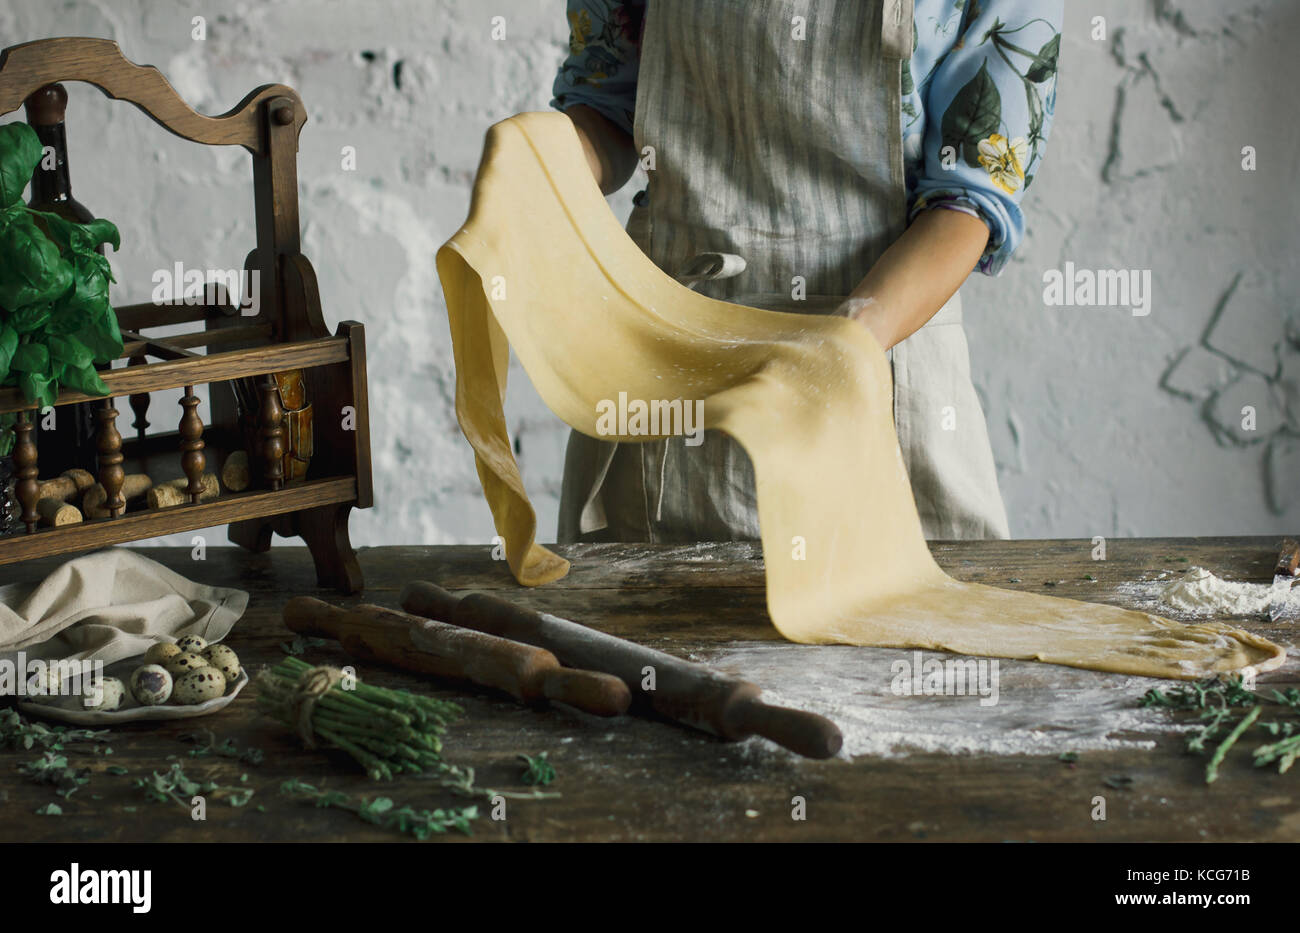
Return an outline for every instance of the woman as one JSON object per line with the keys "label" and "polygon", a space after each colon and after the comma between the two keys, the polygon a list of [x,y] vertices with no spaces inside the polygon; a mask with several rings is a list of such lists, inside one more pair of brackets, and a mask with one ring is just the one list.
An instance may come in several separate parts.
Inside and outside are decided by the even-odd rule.
{"label": "woman", "polygon": [[[570,52],[555,81],[553,105],[570,115],[601,190],[608,194],[622,187],[640,162],[649,179],[628,222],[628,233],[660,268],[714,298],[779,310],[850,315],[867,327],[891,356],[896,432],[927,538],[1008,537],[1007,521],[981,408],[971,383],[958,288],[973,269],[996,276],[1024,236],[1020,204],[1043,155],[1053,116],[1063,0],[649,0],[569,0]],[[611,444],[573,432],[567,449],[558,540],[687,541],[758,538],[752,465],[739,444],[712,431],[698,447],[679,437],[642,444]]]}

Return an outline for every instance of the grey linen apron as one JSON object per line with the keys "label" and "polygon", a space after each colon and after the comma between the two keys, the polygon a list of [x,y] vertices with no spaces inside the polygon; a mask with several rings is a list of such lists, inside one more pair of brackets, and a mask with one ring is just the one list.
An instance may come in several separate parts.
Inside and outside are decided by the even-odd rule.
{"label": "grey linen apron", "polygon": [[[748,305],[809,313],[830,313],[905,229],[907,211],[901,133],[901,60],[912,52],[912,0],[649,0],[644,28],[633,134],[638,152],[654,151],[648,186],[628,222],[628,233],[658,267],[683,279],[701,253],[716,253],[743,258],[692,286],[705,295]],[[702,445],[689,447],[681,436],[641,443],[610,443],[572,432],[566,454],[557,540],[655,542],[750,540],[759,538],[752,465],[743,448],[724,433],[709,430]],[[972,384],[958,293],[929,323],[890,351],[896,428],[925,535],[942,539],[1008,537],[1007,523],[982,410]],[[809,482],[816,482],[817,464],[809,463]],[[793,298],[800,282],[806,299]]]}

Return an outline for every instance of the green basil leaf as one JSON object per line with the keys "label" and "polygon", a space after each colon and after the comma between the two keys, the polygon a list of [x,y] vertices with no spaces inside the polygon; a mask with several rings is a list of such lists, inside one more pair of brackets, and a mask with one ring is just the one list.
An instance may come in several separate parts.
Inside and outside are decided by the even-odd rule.
{"label": "green basil leaf", "polygon": [[49,377],[45,373],[23,372],[19,374],[18,385],[26,401],[44,407],[53,405],[56,399],[56,392]]}
{"label": "green basil leaf", "polygon": [[30,216],[31,212],[25,205],[20,202],[6,207],[0,208],[0,231],[6,228],[12,223],[21,220],[25,215]]}
{"label": "green basil leaf", "polygon": [[49,320],[53,311],[53,306],[47,303],[26,306],[10,316],[9,322],[18,334],[24,334],[33,332],[43,327]]}
{"label": "green basil leaf", "polygon": [[79,223],[50,212],[33,212],[43,223],[50,237],[63,249],[80,252],[93,253],[101,245],[107,243],[112,245],[115,251],[120,248],[120,235],[115,225],[104,219],[95,219],[86,223]]}
{"label": "green basil leaf", "polygon": [[81,367],[66,366],[62,375],[61,380],[63,387],[78,391],[90,395],[106,395],[109,389],[93,366],[88,365]]}
{"label": "green basil leaf", "polygon": [[109,294],[109,277],[106,273],[106,261],[97,254],[86,255],[75,253],[70,260],[78,301],[87,307],[96,307],[101,302],[107,302]]}
{"label": "green basil leaf", "polygon": [[70,290],[68,294],[55,305],[51,316],[44,329],[45,334],[52,336],[65,336],[77,333],[85,324],[86,310],[76,301],[75,290]]}
{"label": "green basil leaf", "polygon": [[92,351],[82,342],[74,336],[56,336],[50,335],[47,341],[50,356],[52,360],[64,364],[70,368],[77,369],[91,365],[93,357]]}
{"label": "green basil leaf", "polygon": [[93,307],[93,315],[75,334],[78,339],[94,353],[94,362],[105,363],[118,358],[123,351],[123,342],[115,313],[106,300]]}
{"label": "green basil leaf", "polygon": [[21,202],[22,193],[30,182],[34,171],[43,154],[43,146],[33,129],[24,122],[11,122],[0,127],[0,207],[6,207]]}
{"label": "green basil leaf", "polygon": [[21,343],[13,354],[11,361],[11,369],[26,373],[44,373],[50,368],[50,354],[48,349],[43,343]]}
{"label": "green basil leaf", "polygon": [[8,221],[0,231],[0,306],[14,312],[27,305],[55,301],[73,284],[73,267],[61,255],[56,244],[41,232],[30,215],[24,212],[6,217]]}
{"label": "green basil leaf", "polygon": [[0,326],[0,380],[4,379],[10,371],[12,358],[18,344],[18,335],[12,326],[5,324]]}
{"label": "green basil leaf", "polygon": [[108,281],[101,272],[100,262],[107,262],[97,254],[73,254],[74,286],[56,304],[54,314],[46,330],[51,335],[64,336],[75,335],[94,355],[94,362],[103,363],[116,359],[122,351],[122,342],[116,315],[108,300]]}

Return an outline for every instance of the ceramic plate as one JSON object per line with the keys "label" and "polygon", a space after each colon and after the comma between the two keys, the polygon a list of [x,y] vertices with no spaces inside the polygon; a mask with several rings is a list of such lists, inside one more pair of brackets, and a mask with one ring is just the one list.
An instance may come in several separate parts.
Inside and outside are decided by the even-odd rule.
{"label": "ceramic plate", "polygon": [[138,721],[187,719],[207,715],[226,707],[250,681],[246,670],[241,670],[240,676],[233,685],[228,685],[226,693],[222,696],[195,705],[179,705],[171,703],[155,706],[139,705],[129,692],[129,677],[134,670],[145,663],[142,655],[109,665],[104,670],[104,676],[118,676],[128,687],[123,706],[115,711],[88,710],[84,707],[80,696],[20,698],[17,705],[22,712],[80,725],[105,726]]}

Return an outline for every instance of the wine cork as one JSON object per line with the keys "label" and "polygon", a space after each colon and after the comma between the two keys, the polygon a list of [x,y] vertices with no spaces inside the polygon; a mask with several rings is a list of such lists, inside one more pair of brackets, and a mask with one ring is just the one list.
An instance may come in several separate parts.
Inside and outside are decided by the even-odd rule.
{"label": "wine cork", "polygon": [[74,468],[63,472],[61,476],[71,480],[75,483],[77,490],[83,492],[90,487],[94,485],[96,481],[94,475],[87,470]]}
{"label": "wine cork", "polygon": [[[188,491],[188,478],[180,478],[171,481],[155,485],[146,493],[149,509],[161,509],[190,502]],[[199,502],[209,501],[218,497],[220,488],[216,474],[205,473],[202,478],[202,489]]]}
{"label": "wine cork", "polygon": [[221,483],[228,490],[236,492],[248,489],[251,484],[248,454],[243,449],[231,453],[226,459],[222,467],[221,476]]}
{"label": "wine cork", "polygon": [[[102,484],[96,483],[85,491],[82,506],[87,518],[105,518],[110,516],[110,511],[106,508],[107,494]],[[128,502],[134,499],[138,499],[146,494],[152,486],[152,479],[147,474],[128,474],[124,479],[122,490],[123,499]]]}
{"label": "wine cork", "polygon": [[82,513],[73,505],[67,503],[58,498],[46,497],[39,500],[37,504],[37,511],[40,516],[40,521],[43,525],[55,527],[73,524],[82,522]]}
{"label": "wine cork", "polygon": [[65,472],[56,478],[40,481],[38,498],[48,498],[66,502],[77,497],[86,489],[95,483],[94,477],[89,472],[79,469],[72,469]]}

